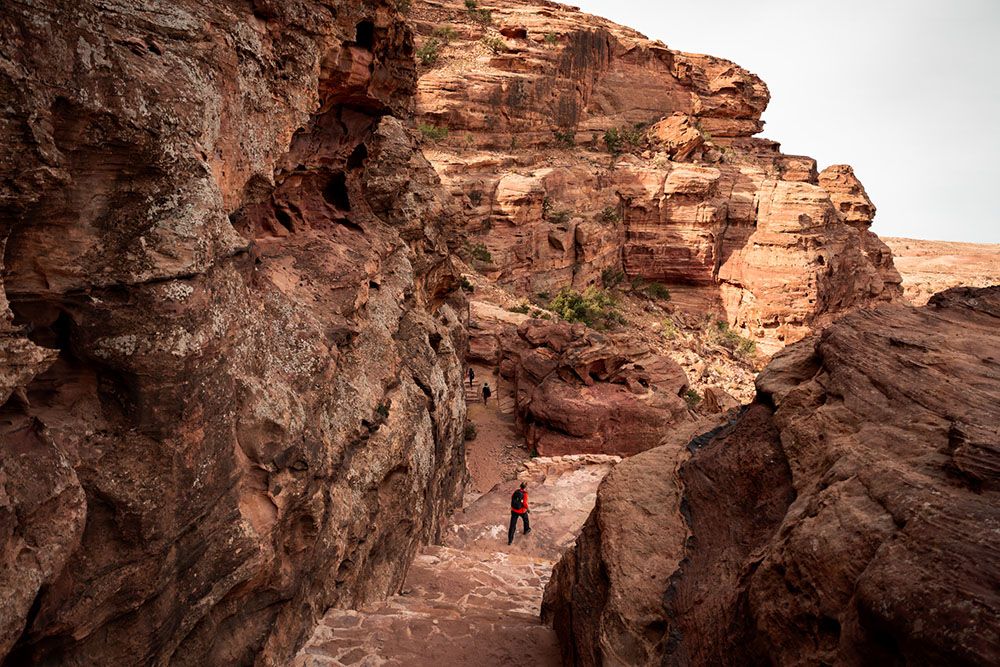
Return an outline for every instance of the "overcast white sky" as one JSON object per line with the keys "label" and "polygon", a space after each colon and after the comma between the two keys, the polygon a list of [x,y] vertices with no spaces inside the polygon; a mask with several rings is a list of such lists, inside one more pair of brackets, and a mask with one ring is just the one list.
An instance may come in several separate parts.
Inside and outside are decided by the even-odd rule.
{"label": "overcast white sky", "polygon": [[580,9],[637,29],[675,49],[725,57],[759,75],[771,89],[771,102],[763,117],[767,124],[761,136],[780,141],[786,153],[810,155],[818,160],[820,168],[837,163],[851,163],[878,209],[873,228],[879,235],[981,242],[1000,242],[1000,0],[572,0]]}

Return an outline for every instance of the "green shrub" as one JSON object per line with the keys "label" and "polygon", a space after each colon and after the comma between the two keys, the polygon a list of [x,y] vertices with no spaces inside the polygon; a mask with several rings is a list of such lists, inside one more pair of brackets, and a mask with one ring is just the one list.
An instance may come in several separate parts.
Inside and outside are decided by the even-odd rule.
{"label": "green shrub", "polygon": [[472,441],[476,439],[478,432],[476,425],[470,421],[466,421],[464,429],[464,439],[467,441]]}
{"label": "green shrub", "polygon": [[618,128],[610,128],[604,132],[604,142],[608,151],[614,155],[618,155],[623,151],[624,143]]}
{"label": "green shrub", "polygon": [[616,207],[608,206],[601,211],[601,220],[606,223],[613,223],[621,221],[621,215]]}
{"label": "green shrub", "polygon": [[570,148],[575,147],[575,132],[572,130],[559,131],[561,130],[554,130],[553,133],[558,144],[563,147]]}
{"label": "green shrub", "polygon": [[595,287],[589,287],[582,293],[568,287],[562,289],[550,303],[548,308],[564,320],[571,322],[580,322],[595,328],[604,328],[625,322],[619,310],[617,301],[611,293]]}
{"label": "green shrub", "polygon": [[450,26],[440,26],[433,31],[432,35],[445,45],[450,44],[451,40],[455,38],[457,34],[455,30]]}
{"label": "green shrub", "polygon": [[419,123],[418,128],[424,138],[436,142],[442,140],[448,136],[449,132],[447,127],[441,127],[423,123]]}
{"label": "green shrub", "polygon": [[624,272],[615,267],[609,267],[602,270],[601,277],[602,286],[606,289],[611,289],[617,287],[624,280],[625,276]]}
{"label": "green shrub", "polygon": [[700,394],[696,390],[692,388],[688,388],[684,394],[684,398],[690,408],[694,408],[701,402],[702,398]]}
{"label": "green shrub", "polygon": [[661,283],[655,282],[650,282],[645,289],[645,293],[652,298],[664,301],[669,301],[671,297],[669,290],[666,286]]}
{"label": "green shrub", "polygon": [[605,131],[604,138],[604,142],[608,151],[614,155],[618,155],[628,150],[634,150],[643,146],[645,142],[644,132],[645,125],[640,123],[633,126],[626,126],[619,128],[611,128]]}
{"label": "green shrub", "polygon": [[500,38],[493,35],[487,35],[482,37],[481,42],[488,50],[495,54],[500,54],[505,52],[508,50],[504,41]]}
{"label": "green shrub", "polygon": [[465,5],[466,9],[470,11],[475,10],[478,6],[477,0],[465,0]]}
{"label": "green shrub", "polygon": [[730,328],[727,322],[718,320],[714,324],[710,323],[706,331],[708,339],[712,343],[717,344],[731,351],[739,357],[753,357],[756,353],[756,345],[755,341],[744,337]]}
{"label": "green shrub", "polygon": [[376,414],[379,421],[384,421],[388,418],[389,414],[389,408],[388,404],[384,403],[380,403],[376,409]]}
{"label": "green shrub", "polygon": [[478,8],[478,4],[473,0],[466,0],[465,5],[467,11],[472,21],[485,28],[492,24],[492,15],[490,10],[482,9]]}
{"label": "green shrub", "polygon": [[476,244],[471,246],[469,250],[472,257],[476,260],[481,262],[490,263],[493,261],[491,254],[484,244]]}
{"label": "green shrub", "polygon": [[664,320],[662,324],[661,334],[664,339],[668,340],[672,340],[676,338],[679,332],[679,330],[676,324],[673,320],[668,318],[669,319]]}
{"label": "green shrub", "polygon": [[549,32],[544,35],[544,40],[546,44],[550,45],[554,45],[558,42],[558,37],[555,33]]}
{"label": "green shrub", "polygon": [[527,315],[531,312],[531,307],[526,303],[523,302],[515,306],[507,308],[508,313],[509,312]]}
{"label": "green shrub", "polygon": [[416,50],[416,56],[421,65],[429,67],[435,65],[439,57],[440,41],[435,38],[431,38]]}
{"label": "green shrub", "polygon": [[474,292],[474,285],[469,281],[467,277],[463,276],[462,275],[459,285],[462,290],[468,293]]}

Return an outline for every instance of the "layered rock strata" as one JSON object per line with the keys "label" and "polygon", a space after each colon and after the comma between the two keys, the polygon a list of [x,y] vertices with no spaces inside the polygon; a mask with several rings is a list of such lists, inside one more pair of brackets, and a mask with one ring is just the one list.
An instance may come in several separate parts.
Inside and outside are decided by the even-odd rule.
{"label": "layered rock strata", "polygon": [[555,623],[567,657],[576,664],[993,664],[1000,658],[1000,537],[1000,444],[1000,363],[994,351],[999,349],[1000,287],[979,290],[960,288],[939,294],[924,308],[889,306],[846,316],[817,336],[790,347],[776,357],[758,380],[758,401],[731,423],[688,442],[680,438],[621,463],[601,486],[596,507],[575,546],[557,566],[546,592],[543,614]]}
{"label": "layered rock strata", "polygon": [[439,536],[445,514],[458,502],[464,480],[462,371],[465,309],[441,234],[453,214],[433,172],[396,116],[409,116],[415,80],[411,36],[391,2],[76,2],[45,0],[5,6],[0,15],[0,91],[5,102],[0,118],[0,245],[4,250],[0,302],[0,653],[8,664],[276,664],[293,655],[327,607],[357,604],[396,591],[419,544]]}
{"label": "layered rock strata", "polygon": [[729,322],[773,352],[841,312],[899,296],[899,279],[887,249],[867,228],[875,211],[849,167],[835,166],[819,174],[812,158],[782,154],[777,143],[753,137],[764,127],[760,117],[770,96],[761,79],[730,62],[713,57],[677,52],[630,30],[564,5],[538,0],[482,3],[471,9],[457,0],[415,2],[411,17],[418,32],[422,65],[418,87],[418,113],[426,135],[435,142],[427,153],[448,188],[465,203],[470,243],[483,245],[489,254],[479,268],[500,282],[529,294],[598,283],[605,269],[671,285],[682,304],[692,309],[725,311]]}

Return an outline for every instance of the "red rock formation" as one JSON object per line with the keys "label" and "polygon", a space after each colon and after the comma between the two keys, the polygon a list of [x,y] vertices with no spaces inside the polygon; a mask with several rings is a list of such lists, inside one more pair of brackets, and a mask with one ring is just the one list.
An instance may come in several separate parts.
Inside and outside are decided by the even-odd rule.
{"label": "red rock formation", "polygon": [[980,244],[896,238],[886,238],[885,242],[893,252],[894,262],[902,276],[905,297],[915,305],[923,305],[936,293],[956,286],[985,287],[1000,284],[1000,244]]}
{"label": "red rock formation", "polygon": [[680,396],[689,384],[681,367],[668,358],[654,353],[642,343],[625,334],[601,334],[580,324],[553,323],[530,319],[517,328],[517,337],[501,337],[501,373],[514,383],[516,410],[528,444],[543,456],[577,453],[611,454],[629,456],[655,446],[665,429],[690,421],[687,405]]}
{"label": "red rock formation", "polygon": [[0,326],[0,654],[11,664],[277,664],[294,653],[325,609],[384,596],[397,588],[418,545],[437,535],[464,482],[461,385],[464,309],[441,237],[452,212],[434,174],[400,123],[386,114],[409,115],[413,90],[412,39],[390,2],[347,3],[339,1],[114,3],[44,0],[5,6],[0,15],[0,95],[0,246],[4,247]]}
{"label": "red rock formation", "polygon": [[790,347],[776,357],[758,380],[759,401],[730,425],[692,440],[685,450],[679,439],[621,463],[602,485],[596,506],[575,548],[558,564],[543,607],[576,664],[995,664],[1000,658],[1000,547],[1000,447],[997,442],[1000,407],[999,347],[1000,287],[978,290],[960,288],[939,294],[924,308],[889,306],[846,316],[817,336]]}
{"label": "red rock formation", "polygon": [[418,84],[418,112],[424,125],[448,129],[448,135],[428,148],[428,155],[446,185],[465,202],[472,242],[485,244],[494,259],[486,274],[524,292],[553,292],[566,285],[581,287],[599,282],[603,268],[623,268],[629,275],[671,284],[680,304],[699,311],[714,307],[726,312],[730,323],[771,353],[843,311],[899,296],[899,280],[887,248],[866,230],[874,210],[849,168],[833,167],[819,181],[812,158],[782,155],[777,143],[751,138],[763,128],[760,116],[770,97],[762,80],[727,60],[673,51],[630,30],[564,5],[537,0],[483,3],[471,11],[459,0],[415,3],[412,15],[425,61]]}

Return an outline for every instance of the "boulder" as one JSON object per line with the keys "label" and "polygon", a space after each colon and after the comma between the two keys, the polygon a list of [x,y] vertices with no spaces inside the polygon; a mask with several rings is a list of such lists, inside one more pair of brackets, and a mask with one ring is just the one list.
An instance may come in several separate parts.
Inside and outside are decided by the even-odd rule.
{"label": "boulder", "polygon": [[726,425],[679,445],[676,440],[620,463],[599,489],[597,504],[577,544],[558,565],[546,590],[543,616],[555,624],[567,658],[577,664],[993,664],[1000,658],[1000,543],[995,526],[1000,520],[1000,378],[994,351],[999,348],[1000,287],[981,289],[959,288],[938,294],[923,308],[892,305],[848,315],[819,334],[784,349],[758,377],[758,400]]}

